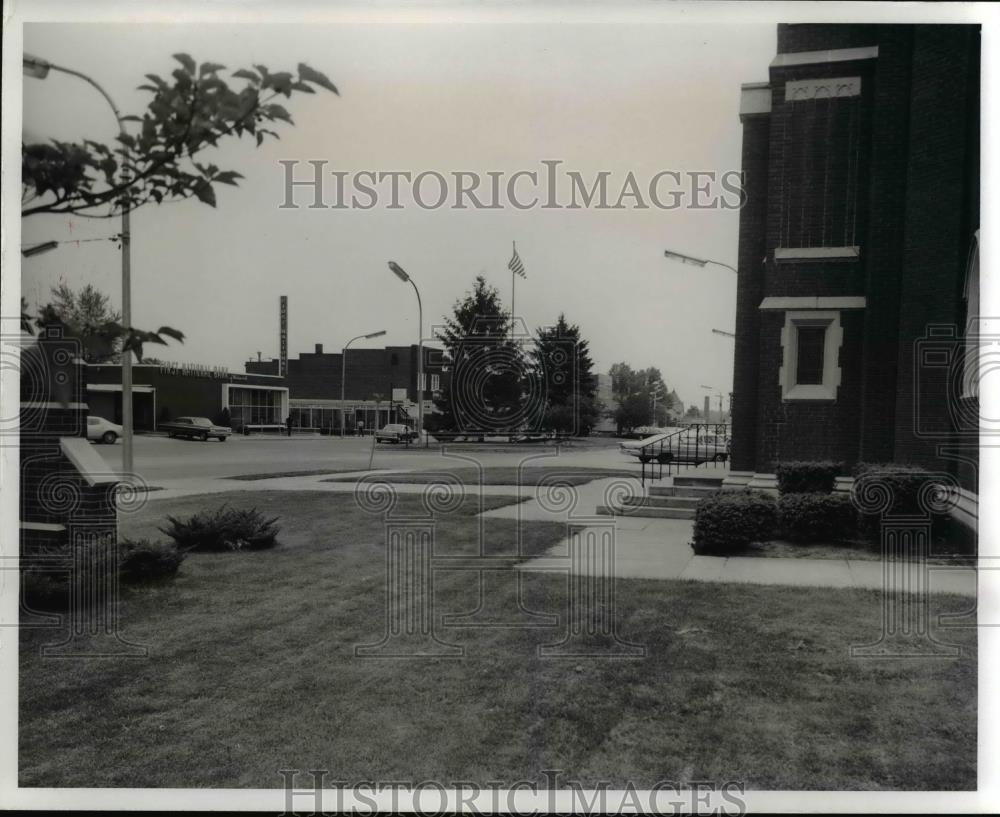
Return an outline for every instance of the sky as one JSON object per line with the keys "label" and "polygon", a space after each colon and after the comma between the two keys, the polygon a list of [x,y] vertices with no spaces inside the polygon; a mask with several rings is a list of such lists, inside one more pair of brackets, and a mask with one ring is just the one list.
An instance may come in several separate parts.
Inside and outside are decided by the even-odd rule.
{"label": "sky", "polygon": [[[186,342],[147,351],[163,359],[228,366],[238,372],[249,358],[278,356],[278,296],[289,297],[289,355],[312,351],[318,342],[331,352],[356,335],[384,329],[387,335],[371,343],[409,344],[418,338],[414,292],[390,273],[386,261],[395,260],[410,273],[422,292],[425,337],[482,273],[509,306],[512,278],[507,266],[515,240],[527,274],[516,288],[516,313],[531,330],[554,323],[560,312],[580,327],[599,372],[622,360],[637,368],[655,366],[687,405],[731,388],[733,340],[710,330],[734,330],[736,275],[721,266],[694,267],[665,259],[664,248],[736,265],[739,211],[732,209],[574,209],[425,210],[417,207],[358,209],[283,209],[283,160],[324,160],[331,171],[480,172],[542,171],[542,160],[558,160],[587,180],[605,170],[612,202],[631,171],[642,186],[658,171],[739,171],[742,132],[738,117],[740,83],[765,80],[775,49],[774,24],[685,24],[664,16],[662,22],[407,23],[354,21],[328,25],[26,24],[23,50],[95,77],[127,114],[142,111],[149,95],[137,89],[146,73],[170,74],[178,51],[235,69],[262,62],[275,72],[305,62],[335,82],[341,94],[296,95],[286,103],[296,126],[279,128],[282,138],[256,149],[250,141],[222,143],[205,158],[245,176],[238,188],[219,187],[217,209],[192,201],[140,208],[132,217],[133,325],[146,329],[168,324],[185,332]],[[110,111],[94,90],[74,78],[52,72],[46,80],[24,79],[24,139],[112,140],[116,128]],[[120,253],[112,242],[70,243],[22,262],[22,293],[34,305],[61,279],[75,288],[91,283],[120,303]],[[117,220],[35,215],[22,221],[22,245],[110,236],[118,231]],[[427,183],[425,198],[435,199],[436,185]],[[296,201],[305,206],[312,198],[300,191]]]}

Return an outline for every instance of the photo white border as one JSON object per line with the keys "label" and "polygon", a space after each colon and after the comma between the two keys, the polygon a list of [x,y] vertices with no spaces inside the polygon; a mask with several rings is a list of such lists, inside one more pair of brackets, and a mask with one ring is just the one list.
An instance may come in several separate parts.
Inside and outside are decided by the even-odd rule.
{"label": "photo white border", "polygon": [[[997,199],[989,194],[1000,189],[996,151],[1000,113],[1000,7],[986,3],[662,3],[569,1],[459,4],[452,2],[413,4],[351,2],[333,6],[312,2],[267,3],[262,0],[234,0],[216,3],[150,0],[143,6],[121,0],[93,0],[86,4],[69,0],[4,0],[2,103],[3,286],[0,290],[0,312],[5,332],[20,311],[20,235],[21,27],[24,22],[235,23],[321,23],[354,22],[426,24],[520,22],[590,22],[774,24],[781,22],[981,23],[983,27],[982,136],[982,315],[1000,315],[1000,296],[990,238],[1000,234]],[[750,811],[796,812],[811,811],[913,813],[992,812],[1000,801],[1000,755],[997,730],[1000,697],[990,692],[1000,688],[1000,594],[996,593],[1000,567],[996,505],[980,503],[980,559],[999,568],[980,571],[979,627],[979,791],[974,793],[924,792],[749,792],[745,798]],[[17,789],[17,639],[14,627],[0,626],[0,803],[6,808],[115,810],[145,808],[255,810],[284,810],[283,790]],[[16,446],[0,449],[0,540],[16,554],[18,507],[18,462]],[[987,496],[1000,485],[1000,450],[984,446],[980,463],[980,495]],[[0,416],[7,417],[18,394],[17,371],[0,369]],[[1000,416],[1000,388],[993,377],[980,384],[984,416]],[[17,621],[16,598],[8,592],[0,595],[0,625]],[[549,807],[548,798],[520,791],[512,802],[527,809]],[[557,807],[570,807],[569,791],[556,798]],[[482,795],[482,810],[490,809],[490,795]],[[383,796],[379,807],[389,808],[391,801]],[[735,109],[732,127],[739,127]]]}

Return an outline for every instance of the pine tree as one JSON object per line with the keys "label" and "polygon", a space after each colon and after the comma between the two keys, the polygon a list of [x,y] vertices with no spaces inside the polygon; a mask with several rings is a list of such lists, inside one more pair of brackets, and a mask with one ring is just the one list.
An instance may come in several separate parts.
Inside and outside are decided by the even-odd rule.
{"label": "pine tree", "polygon": [[564,313],[560,314],[554,326],[538,330],[536,346],[531,355],[536,377],[545,387],[545,405],[544,428],[563,434],[586,435],[597,421],[599,412],[596,399],[597,379],[593,372],[593,362],[589,354],[589,342],[581,338],[579,325],[567,323]]}
{"label": "pine tree", "polygon": [[487,283],[483,276],[477,276],[473,290],[454,304],[452,317],[445,317],[445,327],[437,333],[444,346],[449,375],[435,404],[440,413],[435,423],[439,428],[466,434],[507,433],[521,429],[526,421],[523,402],[525,366],[521,346],[510,337],[510,316],[503,308],[498,291]]}

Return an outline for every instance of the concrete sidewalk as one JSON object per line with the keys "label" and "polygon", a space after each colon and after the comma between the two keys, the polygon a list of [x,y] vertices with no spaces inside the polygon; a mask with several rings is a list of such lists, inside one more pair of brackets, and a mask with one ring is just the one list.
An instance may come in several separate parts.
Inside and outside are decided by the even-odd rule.
{"label": "concrete sidewalk", "polygon": [[[910,564],[900,563],[890,566],[874,560],[696,556],[691,548],[692,522],[688,520],[616,518],[614,548],[614,575],[621,578],[672,579],[729,583],[867,589],[875,590],[902,586],[902,580],[889,581],[887,568],[909,573]],[[975,567],[932,564],[927,566],[929,592],[975,596],[977,592],[977,573]],[[519,565],[519,569],[527,571],[567,570],[568,540],[564,540],[544,555]],[[589,530],[596,534],[607,532],[607,526],[583,526],[575,529],[573,535],[587,536]]]}
{"label": "concrete sidewalk", "polygon": [[[614,532],[614,575],[621,578],[668,579],[788,586],[881,589],[886,585],[882,561],[830,559],[696,556],[690,546],[693,524],[691,520],[620,516],[596,516],[597,505],[621,505],[616,499],[627,493],[642,493],[638,478],[615,477],[573,486],[518,486],[510,485],[462,486],[466,496],[491,495],[529,498],[525,501],[484,512],[483,517],[524,521],[554,521],[572,526],[575,535],[587,535],[587,529],[604,534],[612,524]],[[151,501],[198,494],[268,490],[352,493],[358,488],[355,482],[326,482],[331,477],[386,477],[403,469],[251,480],[217,479],[160,480],[161,490],[148,493]],[[966,566],[928,565],[928,585],[930,592],[976,596],[977,576],[975,568]],[[564,539],[546,554],[519,565],[518,569],[529,571],[566,570],[569,539]],[[423,494],[429,484],[394,484],[392,489],[401,494]]]}

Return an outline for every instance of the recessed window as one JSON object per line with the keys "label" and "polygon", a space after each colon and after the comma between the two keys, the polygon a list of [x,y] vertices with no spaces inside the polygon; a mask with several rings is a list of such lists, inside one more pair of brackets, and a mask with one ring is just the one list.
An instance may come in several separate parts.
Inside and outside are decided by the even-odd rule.
{"label": "recessed window", "polygon": [[839,311],[802,310],[785,312],[785,325],[781,333],[783,352],[783,361],[779,371],[779,382],[784,400],[812,400],[831,401],[836,399],[841,377],[839,357],[843,336]]}
{"label": "recessed window", "polygon": [[824,325],[802,325],[797,328],[797,360],[795,381],[797,385],[818,385],[823,383],[824,353],[825,337],[828,328]]}

